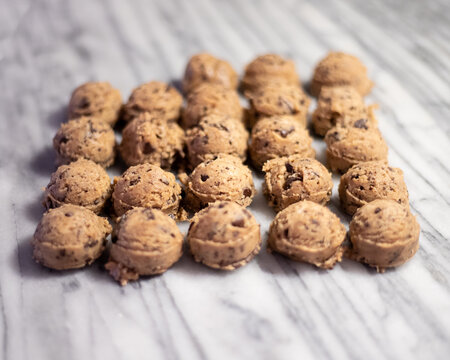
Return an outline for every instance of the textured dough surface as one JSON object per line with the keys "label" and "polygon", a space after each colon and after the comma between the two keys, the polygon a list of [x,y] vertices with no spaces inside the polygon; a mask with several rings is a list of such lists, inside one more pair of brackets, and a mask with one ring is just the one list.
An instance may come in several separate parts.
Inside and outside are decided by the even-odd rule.
{"label": "textured dough surface", "polygon": [[201,162],[212,159],[221,154],[226,154],[233,155],[245,162],[247,154],[247,144],[249,135],[241,121],[237,119],[218,115],[211,115],[201,119],[199,123],[192,128],[187,130],[186,137],[187,157],[191,168],[195,168]]}
{"label": "textured dough surface", "polygon": [[190,250],[194,257],[195,261],[200,262],[210,267],[223,270],[232,270],[245,265],[260,251],[261,243],[260,226],[250,211],[239,205],[233,202],[216,202],[196,214],[191,223],[187,237]]}
{"label": "textured dough surface", "polygon": [[43,216],[35,231],[32,242],[34,259],[40,264],[52,269],[61,270],[80,268],[89,265],[99,257],[105,248],[106,241],[106,237],[111,233],[112,229],[106,218],[99,217],[91,211],[83,207],[69,204],[65,204],[60,207],[48,211]]}
{"label": "textured dough surface", "polygon": [[339,187],[339,196],[342,207],[348,214],[353,215],[358,208],[376,199],[390,199],[409,207],[408,192],[406,185],[403,178],[403,171],[398,168],[391,167],[383,161],[375,161],[357,164],[351,167],[345,174],[341,176]]}
{"label": "textured dough surface", "polygon": [[253,163],[259,170],[267,160],[290,155],[298,154],[304,157],[315,157],[315,150],[311,147],[312,139],[304,126],[295,119],[288,116],[275,116],[259,120],[253,128],[251,134],[249,149],[250,155]]}
{"label": "textured dough surface", "polygon": [[249,97],[250,109],[247,118],[248,126],[253,127],[256,122],[261,118],[279,115],[289,115],[297,119],[305,127],[310,103],[310,99],[302,89],[297,85],[286,84],[281,86],[270,85],[260,88]]}
{"label": "textured dough surface", "polygon": [[403,206],[392,200],[383,199],[379,199],[371,202],[358,209],[353,218],[350,224],[349,235],[353,248],[349,250],[347,255],[353,259],[367,264],[376,268],[378,272],[383,272],[386,268],[399,266],[411,259],[417,251],[419,247],[419,240],[420,228],[416,219],[411,213],[407,207]]}
{"label": "textured dough surface", "polygon": [[346,235],[346,230],[344,225],[340,221],[338,217],[327,208],[311,201],[300,201],[289,206],[277,214],[269,229],[268,248],[284,255],[296,261],[308,262],[322,268],[329,269],[333,268],[336,263],[341,261],[343,253],[342,243],[344,242]]}
{"label": "textured dough surface", "polygon": [[265,163],[262,170],[266,173],[263,188],[270,206],[279,211],[296,202],[303,200],[308,200],[324,205],[330,200],[333,186],[332,178],[325,166],[315,159],[308,158],[304,158],[300,155],[290,155],[292,156],[272,159]]}
{"label": "textured dough surface", "polygon": [[190,175],[186,185],[186,203],[190,209],[196,211],[211,203],[218,201],[233,201],[243,206],[249,206],[256,192],[254,185],[251,171],[247,166],[243,165],[240,159],[230,155],[219,155],[215,160],[208,160],[198,165]]}
{"label": "textured dough surface", "polygon": [[215,84],[227,89],[235,90],[238,85],[238,76],[236,72],[228,62],[217,58],[207,53],[200,53],[202,54],[197,54],[191,57],[186,67],[182,84],[183,92],[187,94],[200,85],[206,83]]}
{"label": "textured dough surface", "polygon": [[164,119],[159,117],[154,117],[149,113],[142,113],[125,127],[122,134],[122,141],[119,147],[120,155],[128,166],[138,165],[144,163],[150,163],[166,169],[170,168],[177,158],[184,155],[183,149],[184,143],[184,131],[174,122],[168,122]]}
{"label": "textured dough surface", "polygon": [[137,280],[139,276],[148,275],[156,275],[164,272],[180,259],[182,253],[183,237],[174,220],[159,210],[146,208],[136,208],[131,210],[121,217],[116,233],[115,240],[111,247],[109,262],[105,266],[110,273],[112,277],[122,285],[126,285],[129,280]]}
{"label": "textured dough surface", "polygon": [[181,188],[173,174],[163,170],[158,166],[147,163],[128,168],[121,176],[114,179],[114,190],[112,196],[113,204],[116,215],[120,216],[132,208],[139,207],[160,209],[165,213],[169,215],[176,215],[178,211],[179,205],[181,198]]}
{"label": "textured dough surface", "polygon": [[80,159],[67,165],[61,165],[51,176],[50,181],[45,190],[44,199],[44,206],[48,209],[58,207],[64,204],[71,204],[85,207],[96,213],[100,212],[111,195],[112,190],[111,185],[111,181],[105,170],[99,165],[89,160]]}
{"label": "textured dough surface", "polygon": [[83,116],[90,116],[98,118],[113,126],[118,121],[122,105],[122,97],[120,91],[117,89],[113,88],[109,82],[88,82],[81,85],[73,91],[68,107],[68,113],[69,119],[77,118]]}
{"label": "textured dough surface", "polygon": [[237,92],[231,89],[226,89],[219,85],[206,83],[199,86],[187,96],[185,109],[182,118],[182,126],[185,128],[189,128],[198,124],[202,118],[214,114],[243,120],[243,110]]}
{"label": "textured dough surface", "polygon": [[279,55],[273,54],[266,54],[257,57],[246,66],[243,78],[241,83],[241,87],[246,97],[249,97],[254,92],[270,84],[278,83],[279,84],[288,84],[296,86],[300,86],[300,81],[293,61],[289,59],[285,59]]}
{"label": "textured dough surface", "polygon": [[378,129],[365,129],[353,127],[349,128],[335,127],[328,131],[325,137],[325,141],[327,145],[326,155],[328,164],[332,171],[344,173],[352,166],[358,163],[370,161],[383,161],[387,162],[388,152],[388,147]]}
{"label": "textured dough surface", "polygon": [[83,158],[94,161],[104,167],[107,167],[113,164],[115,156],[115,137],[113,129],[105,122],[100,119],[93,117],[80,117],[62,124],[53,139],[53,146],[57,153],[57,160],[59,164],[66,164],[79,159]]}
{"label": "textured dough surface", "polygon": [[341,52],[330,52],[327,56],[318,63],[315,69],[311,85],[311,92],[313,96],[318,96],[323,86],[334,86],[351,85],[363,96],[367,95],[371,90],[374,84],[367,76],[367,69],[357,57]]}
{"label": "textured dough surface", "polygon": [[377,128],[377,121],[373,113],[373,107],[367,108],[361,95],[357,92],[355,88],[351,86],[339,86],[335,87],[323,87],[318,98],[318,102],[317,107],[312,116],[312,122],[315,133],[323,137],[329,129],[335,126],[346,127],[373,128]]}
{"label": "textured dough surface", "polygon": [[133,90],[127,102],[124,106],[123,113],[123,119],[128,123],[142,113],[149,112],[153,117],[157,117],[168,121],[176,121],[180,117],[183,99],[180,93],[172,86],[164,82],[152,81],[141,85]]}

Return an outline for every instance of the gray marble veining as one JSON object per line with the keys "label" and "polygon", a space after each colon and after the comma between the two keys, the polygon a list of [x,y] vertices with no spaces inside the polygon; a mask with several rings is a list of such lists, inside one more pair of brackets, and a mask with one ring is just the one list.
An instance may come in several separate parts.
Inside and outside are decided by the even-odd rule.
{"label": "gray marble veining", "polygon": [[[450,83],[450,4],[446,1],[293,1],[248,1],[168,0],[164,1],[80,0],[5,0],[0,3],[0,112],[0,214],[1,218],[0,279],[0,359],[295,359],[446,359],[450,350],[450,175]],[[168,273],[120,288],[98,264],[79,271],[53,272],[33,263],[29,241],[42,214],[41,188],[46,185],[55,163],[50,141],[65,115],[65,107],[73,87],[87,80],[108,80],[127,96],[135,85],[150,80],[179,81],[189,55],[205,50],[230,61],[238,70],[259,53],[274,52],[294,58],[303,83],[309,80],[315,63],[333,48],[355,54],[363,60],[377,85],[366,101],[379,104],[379,126],[389,145],[391,164],[404,170],[412,207],[421,225],[421,247],[415,258],[406,265],[381,275],[347,259],[330,272],[267,254],[264,248],[256,259],[247,266],[232,273],[217,272],[195,263],[187,253]],[[264,238],[273,215],[261,193],[261,178],[254,176],[259,192],[251,208],[261,225]],[[348,225],[348,217],[340,213],[336,188],[330,206]],[[324,156],[324,143],[318,139],[313,142],[321,161]],[[110,175],[118,175],[122,169],[114,167]]]}

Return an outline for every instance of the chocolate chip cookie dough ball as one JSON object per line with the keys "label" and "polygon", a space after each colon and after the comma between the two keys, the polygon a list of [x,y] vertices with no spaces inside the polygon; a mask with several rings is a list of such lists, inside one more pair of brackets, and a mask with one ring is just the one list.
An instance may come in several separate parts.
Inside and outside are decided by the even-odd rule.
{"label": "chocolate chip cookie dough ball", "polygon": [[227,89],[215,84],[202,84],[189,94],[182,118],[182,124],[184,128],[189,128],[198,124],[198,123],[202,118],[213,114],[217,115],[226,116],[233,118],[242,120],[243,116],[243,110],[237,92],[233,90]]}
{"label": "chocolate chip cookie dough ball", "polygon": [[335,126],[348,127],[354,126],[364,128],[377,128],[377,121],[372,111],[374,107],[367,108],[361,95],[351,86],[338,86],[336,87],[323,87],[319,95],[317,107],[312,116],[312,122],[316,135],[324,136],[328,130]]}
{"label": "chocolate chip cookie dough ball", "polygon": [[124,128],[122,135],[122,141],[119,147],[120,153],[125,163],[129,166],[145,163],[150,163],[166,169],[170,168],[178,156],[183,156],[184,136],[184,131],[174,122],[169,122],[159,117],[154,117],[149,113],[142,113]]}
{"label": "chocolate chip cookie dough ball", "polygon": [[350,168],[340,179],[339,190],[340,201],[344,211],[351,215],[355,213],[358,208],[368,203],[377,199],[391,199],[409,208],[408,193],[407,188],[403,178],[403,173],[401,169],[391,167],[382,161],[375,161],[357,164]]}
{"label": "chocolate chip cookie dough ball", "polygon": [[252,214],[245,208],[233,202],[216,202],[196,214],[191,223],[187,237],[190,250],[196,262],[200,262],[209,267],[222,270],[233,270],[245,265],[259,253],[261,245],[260,226]]}
{"label": "chocolate chip cookie dough ball", "polygon": [[177,121],[180,116],[183,100],[181,94],[172,86],[162,82],[152,81],[141,85],[135,89],[133,91],[128,101],[124,106],[123,118],[128,123],[142,113],[147,112],[156,117],[169,121]]}
{"label": "chocolate chip cookie dough ball", "polygon": [[144,208],[137,208],[131,210],[121,217],[118,227],[115,233],[115,242],[111,245],[110,260],[104,267],[110,272],[111,276],[123,286],[130,280],[137,280],[140,276],[144,276],[160,274],[169,269],[174,263],[178,261],[182,254],[183,235],[180,232],[174,220],[159,210]]}
{"label": "chocolate chip cookie dough ball", "polygon": [[148,163],[130,167],[121,176],[114,179],[114,188],[112,196],[113,204],[116,215],[120,216],[129,210],[136,207],[154,208],[160,210],[169,215],[176,215],[178,211],[179,205],[181,198],[181,188],[173,174],[163,170],[159,167]]}
{"label": "chocolate chip cookie dough ball", "polygon": [[50,181],[45,190],[44,200],[43,204],[47,209],[54,208],[67,204],[71,204],[85,207],[93,212],[98,213],[103,209],[112,192],[111,181],[105,170],[99,165],[89,160],[80,159],[67,165],[60,166],[51,176]]}
{"label": "chocolate chip cookie dough ball", "polygon": [[344,173],[353,165],[369,161],[387,161],[388,153],[388,148],[379,130],[377,129],[369,129],[367,130],[355,127],[348,128],[336,127],[329,130],[324,138],[327,145],[326,155],[328,164],[332,171]]}
{"label": "chocolate chip cookie dough ball", "polygon": [[403,206],[392,200],[384,199],[378,199],[367,204],[357,210],[350,224],[349,235],[353,248],[349,250],[348,256],[353,259],[367,264],[376,268],[378,272],[384,272],[386,268],[399,266],[411,259],[417,251],[419,247],[419,240],[420,228],[416,218],[412,215],[407,207]]}
{"label": "chocolate chip cookie dough ball", "polygon": [[252,174],[248,167],[242,164],[239,158],[229,155],[219,155],[216,159],[203,162],[197,166],[186,181],[186,204],[191,210],[196,211],[211,203],[218,201],[232,201],[244,206],[249,206],[256,192],[253,181]]}
{"label": "chocolate chip cookie dough ball", "polygon": [[104,121],[113,127],[119,118],[122,103],[122,97],[119,90],[112,87],[110,83],[106,82],[88,82],[75,89],[69,102],[68,111],[69,119],[85,116],[90,116],[95,117]]}
{"label": "chocolate chip cookie dough ball", "polygon": [[250,144],[249,148],[252,161],[255,166],[260,169],[266,161],[274,158],[298,154],[304,157],[309,157],[314,158],[315,152],[311,145],[312,140],[304,126],[296,120],[288,116],[273,116],[275,117],[266,118],[259,120],[253,128],[251,134]]}
{"label": "chocolate chip cookie dough ball", "polygon": [[198,125],[186,131],[187,156],[191,168],[195,168],[200,163],[206,160],[213,159],[221,154],[226,154],[233,155],[239,158],[243,161],[246,159],[247,145],[249,135],[244,126],[239,120],[224,116],[218,115],[211,115],[201,119]]}
{"label": "chocolate chip cookie dough ball", "polygon": [[284,255],[296,261],[306,262],[325,269],[332,269],[336,263],[341,261],[343,253],[342,243],[344,242],[346,235],[346,230],[344,225],[340,222],[339,218],[328,209],[316,203],[309,201],[300,201],[289,206],[277,214],[269,229],[268,245],[268,249]]}
{"label": "chocolate chip cookie dough ball", "polygon": [[310,103],[310,99],[299,86],[286,84],[282,86],[274,86],[268,85],[253,92],[249,99],[250,107],[247,120],[249,127],[253,127],[256,122],[261,118],[279,115],[289,115],[296,119],[305,127],[306,125],[308,110]]}
{"label": "chocolate chip cookie dough ball", "polygon": [[182,84],[184,93],[189,93],[198,86],[205,83],[215,84],[227,89],[236,90],[238,83],[238,77],[236,72],[228,62],[217,58],[207,53],[200,54],[197,54],[191,57],[186,67]]}
{"label": "chocolate chip cookie dough ball", "polygon": [[32,242],[34,259],[42,265],[52,269],[61,270],[80,268],[90,264],[100,256],[105,247],[106,241],[106,237],[111,233],[112,229],[106,218],[99,217],[89,210],[83,207],[69,204],[65,204],[60,207],[50,210],[44,214],[34,234]]}
{"label": "chocolate chip cookie dough ball", "polygon": [[296,154],[288,157],[283,157],[270,160],[264,164],[263,169],[265,173],[264,192],[268,200],[270,206],[279,211],[296,202],[303,200],[309,200],[324,205],[330,200],[333,186],[331,175],[325,167],[317,160],[308,158],[304,158],[300,155]]}
{"label": "chocolate chip cookie dough ball", "polygon": [[258,57],[251,62],[246,66],[244,75],[241,83],[241,87],[245,96],[249,96],[254,92],[270,83],[289,84],[296,86],[300,86],[300,82],[299,77],[296,71],[294,62],[291,60],[285,59],[278,55],[274,54],[266,54]]}
{"label": "chocolate chip cookie dough ball", "polygon": [[53,145],[57,153],[57,162],[60,164],[66,164],[81,158],[91,160],[106,168],[113,164],[115,156],[115,137],[114,132],[110,126],[105,122],[97,118],[91,117],[81,117],[67,122],[63,123],[53,139]]}
{"label": "chocolate chip cookie dough ball", "polygon": [[373,86],[373,82],[367,77],[367,69],[357,57],[341,52],[330,52],[325,58],[318,63],[315,69],[311,85],[311,92],[313,96],[318,96],[323,86],[334,86],[351,85],[363,96],[367,95],[371,90]]}

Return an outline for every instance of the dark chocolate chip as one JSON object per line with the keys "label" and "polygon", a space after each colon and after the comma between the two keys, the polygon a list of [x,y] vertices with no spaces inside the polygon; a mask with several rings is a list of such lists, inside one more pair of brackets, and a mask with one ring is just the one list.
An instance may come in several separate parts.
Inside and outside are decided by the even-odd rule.
{"label": "dark chocolate chip", "polygon": [[290,127],[292,128],[286,129],[288,130],[284,129],[277,130],[283,138],[285,138],[296,129],[294,127]]}
{"label": "dark chocolate chip", "polygon": [[202,181],[204,182],[208,180],[209,178],[209,176],[205,174],[203,174],[200,176]]}
{"label": "dark chocolate chip", "polygon": [[367,119],[361,119],[357,120],[354,124],[354,127],[357,128],[363,129],[367,130],[368,128],[367,123]]}
{"label": "dark chocolate chip", "polygon": [[294,175],[290,175],[286,180],[283,186],[283,189],[286,190],[290,189],[293,182],[298,181],[303,181],[303,176],[300,174],[292,174]]}
{"label": "dark chocolate chip", "polygon": [[145,144],[144,142],[143,153],[146,154],[150,154],[154,152],[155,150],[155,149],[150,143],[146,142]]}
{"label": "dark chocolate chip", "polygon": [[294,170],[293,166],[289,163],[285,163],[286,171],[289,173],[293,173],[294,171]]}
{"label": "dark chocolate chip", "polygon": [[381,208],[377,207],[374,212],[376,214],[380,212],[381,210]]}
{"label": "dark chocolate chip", "polygon": [[245,222],[244,218],[240,217],[239,217],[232,222],[232,226],[239,227],[244,227],[245,223]]}
{"label": "dark chocolate chip", "polygon": [[252,194],[252,190],[249,188],[245,188],[243,191],[244,196],[246,197],[250,197]]}

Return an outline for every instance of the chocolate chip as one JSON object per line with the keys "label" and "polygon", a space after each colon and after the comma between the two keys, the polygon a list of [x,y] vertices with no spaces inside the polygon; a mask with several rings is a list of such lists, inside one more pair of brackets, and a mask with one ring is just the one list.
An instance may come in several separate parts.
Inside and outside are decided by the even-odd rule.
{"label": "chocolate chip", "polygon": [[84,248],[90,248],[95,247],[98,243],[100,241],[96,240],[91,241],[87,242],[84,246]]}
{"label": "chocolate chip", "polygon": [[152,210],[147,208],[142,212],[146,215],[147,219],[148,220],[154,220],[155,218],[154,214]]}
{"label": "chocolate chip", "polygon": [[358,179],[359,177],[359,175],[357,174],[353,175],[350,177],[353,179]]}
{"label": "chocolate chip", "polygon": [[252,190],[249,188],[245,188],[243,191],[244,196],[246,197],[250,197],[252,194]]}
{"label": "chocolate chip", "polygon": [[205,174],[203,174],[200,176],[202,181],[204,182],[208,180],[209,178],[209,176]]}
{"label": "chocolate chip", "polygon": [[290,189],[293,182],[298,181],[303,181],[303,176],[300,174],[292,174],[294,175],[290,175],[286,180],[283,186],[283,189],[286,190]]}
{"label": "chocolate chip", "polygon": [[144,142],[143,153],[146,154],[150,154],[154,152],[155,150],[155,149],[150,143],[146,142],[145,144]]}
{"label": "chocolate chip", "polygon": [[82,97],[80,100],[79,104],[77,105],[81,108],[84,109],[90,106],[90,102],[88,98],[86,97]]}
{"label": "chocolate chip", "polygon": [[140,178],[135,178],[137,179],[132,179],[130,182],[130,186],[133,186],[139,183],[140,182]]}
{"label": "chocolate chip", "polygon": [[245,223],[245,222],[244,218],[240,217],[239,217],[232,222],[232,226],[239,227],[244,227]]}
{"label": "chocolate chip", "polygon": [[168,185],[169,185],[169,181],[165,178],[161,178],[160,180],[163,184]]}
{"label": "chocolate chip", "polygon": [[67,212],[64,214],[66,217],[70,217],[73,216],[73,213],[71,212]]}
{"label": "chocolate chip", "polygon": [[289,163],[285,163],[286,171],[289,173],[293,173],[294,171],[294,170],[293,166]]}
{"label": "chocolate chip", "polygon": [[66,249],[61,249],[59,252],[60,256],[65,256],[66,254]]}
{"label": "chocolate chip", "polygon": [[354,127],[357,128],[363,129],[367,130],[368,128],[367,123],[367,119],[361,119],[357,120],[354,124]]}
{"label": "chocolate chip", "polygon": [[377,207],[374,212],[376,214],[380,212],[381,210],[381,208]]}
{"label": "chocolate chip", "polygon": [[280,133],[281,137],[285,138],[296,129],[293,127],[290,128],[286,130],[286,129],[275,130],[278,131]]}

